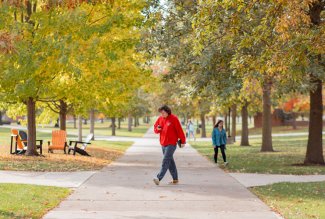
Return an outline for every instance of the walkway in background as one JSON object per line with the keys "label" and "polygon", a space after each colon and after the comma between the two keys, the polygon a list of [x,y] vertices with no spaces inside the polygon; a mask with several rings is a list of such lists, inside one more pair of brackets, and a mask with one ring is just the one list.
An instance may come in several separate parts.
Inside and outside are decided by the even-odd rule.
{"label": "walkway in background", "polygon": [[0,171],[0,183],[13,183],[30,184],[41,185],[52,186],[65,187],[74,188],[78,187],[86,181],[90,177],[96,172],[94,171],[70,172],[38,172],[16,171]]}
{"label": "walkway in background", "polygon": [[261,201],[230,175],[224,172],[202,156],[195,150],[189,146],[183,149],[177,149],[175,157],[179,172],[180,185],[168,185],[167,182],[171,179],[168,173],[159,187],[153,184],[152,179],[160,167],[162,156],[157,137],[153,138],[152,128],[144,138],[139,140],[128,150],[124,156],[102,170],[96,173],[55,209],[49,212],[44,218],[48,219],[81,218],[107,218],[120,219],[124,218],[143,219],[157,219],[164,218],[171,219],[192,218],[213,219],[217,218],[224,219],[274,219],[280,218]]}

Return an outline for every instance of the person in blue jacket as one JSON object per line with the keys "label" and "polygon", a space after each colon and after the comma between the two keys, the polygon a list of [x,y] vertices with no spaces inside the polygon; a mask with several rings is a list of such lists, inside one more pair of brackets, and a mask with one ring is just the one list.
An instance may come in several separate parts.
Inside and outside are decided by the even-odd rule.
{"label": "person in blue jacket", "polygon": [[220,148],[224,162],[225,167],[228,163],[226,159],[226,153],[225,153],[227,141],[227,137],[225,129],[223,127],[223,121],[221,120],[219,120],[214,127],[212,134],[212,139],[214,150],[214,160],[217,165],[219,163],[217,162],[218,156],[218,152],[219,148]]}

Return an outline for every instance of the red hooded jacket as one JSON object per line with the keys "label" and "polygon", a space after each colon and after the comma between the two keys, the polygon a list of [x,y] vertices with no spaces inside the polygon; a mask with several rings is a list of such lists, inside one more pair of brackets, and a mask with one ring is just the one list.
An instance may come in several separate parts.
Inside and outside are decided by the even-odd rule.
{"label": "red hooded jacket", "polygon": [[[162,146],[175,145],[176,147],[178,139],[180,139],[182,144],[186,144],[186,140],[185,135],[178,118],[175,115],[171,114],[166,118],[160,116],[154,125],[154,132],[158,134],[159,132],[160,136],[160,143]],[[161,129],[162,130],[157,130],[158,125],[160,125]]]}

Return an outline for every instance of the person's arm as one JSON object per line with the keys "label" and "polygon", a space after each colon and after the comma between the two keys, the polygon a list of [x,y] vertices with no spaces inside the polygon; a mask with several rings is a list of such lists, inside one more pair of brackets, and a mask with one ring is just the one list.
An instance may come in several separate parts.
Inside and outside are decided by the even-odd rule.
{"label": "person's arm", "polygon": [[179,118],[175,118],[175,126],[178,138],[181,140],[181,144],[186,144],[186,138],[183,130],[179,120],[177,119]]}
{"label": "person's arm", "polygon": [[212,135],[212,141],[214,148],[216,145],[216,136],[215,131],[213,128]]}
{"label": "person's arm", "polygon": [[224,132],[224,138],[225,146],[227,143],[227,134],[225,130]]}
{"label": "person's arm", "polygon": [[160,128],[159,130],[158,126],[160,123],[160,116],[155,123],[154,126],[154,132],[157,134],[161,133],[162,129]]}

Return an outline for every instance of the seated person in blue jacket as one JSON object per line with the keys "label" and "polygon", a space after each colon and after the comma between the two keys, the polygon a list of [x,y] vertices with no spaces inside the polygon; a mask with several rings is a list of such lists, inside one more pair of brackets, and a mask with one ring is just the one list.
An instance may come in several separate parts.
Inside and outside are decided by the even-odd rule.
{"label": "seated person in blue jacket", "polygon": [[221,120],[219,120],[214,127],[212,134],[212,139],[214,150],[214,160],[217,165],[219,163],[217,162],[218,156],[218,152],[219,148],[220,148],[224,162],[225,167],[228,163],[226,159],[226,153],[225,153],[227,141],[227,137],[225,129],[223,127],[223,121]]}

